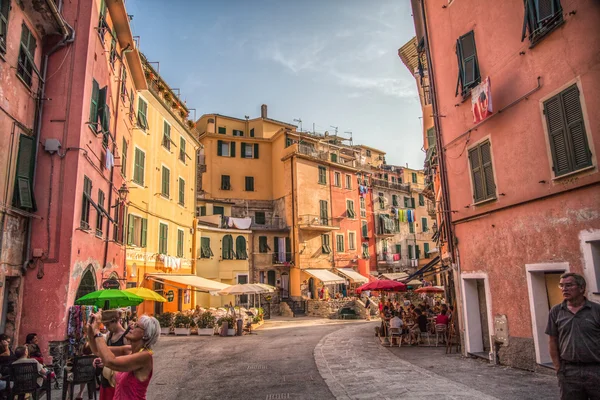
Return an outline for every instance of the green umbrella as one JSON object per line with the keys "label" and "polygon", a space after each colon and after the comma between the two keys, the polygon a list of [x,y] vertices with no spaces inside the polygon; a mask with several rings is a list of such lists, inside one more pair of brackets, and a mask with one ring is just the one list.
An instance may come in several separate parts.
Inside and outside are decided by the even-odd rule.
{"label": "green umbrella", "polygon": [[144,301],[143,298],[127,291],[115,289],[106,289],[93,292],[83,296],[75,301],[75,304],[80,305],[89,305],[96,306],[100,308],[106,309],[138,305]]}

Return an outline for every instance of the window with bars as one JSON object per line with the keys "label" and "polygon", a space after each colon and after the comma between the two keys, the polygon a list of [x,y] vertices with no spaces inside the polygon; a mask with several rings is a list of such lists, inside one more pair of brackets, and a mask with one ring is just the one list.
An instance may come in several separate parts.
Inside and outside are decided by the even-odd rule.
{"label": "window with bars", "polygon": [[29,88],[32,84],[33,73],[35,68],[34,58],[37,44],[34,36],[25,23],[23,23],[19,51],[17,69],[17,74]]}
{"label": "window with bars", "polygon": [[133,182],[138,184],[144,186],[145,168],[145,153],[140,149],[135,147],[134,162],[134,167]]}
{"label": "window with bars", "polygon": [[486,140],[470,149],[468,153],[469,157],[470,166],[473,185],[473,198],[475,203],[496,198],[496,188],[494,178],[492,163],[490,142]]}
{"label": "window with bars", "polygon": [[177,257],[182,258],[184,255],[184,242],[185,234],[184,230],[180,229],[178,229],[177,244]]}
{"label": "window with bars", "polygon": [[327,184],[327,180],[326,176],[327,174],[327,170],[325,167],[321,166],[319,166],[318,169],[318,183],[321,184]]}
{"label": "window with bars", "polygon": [[170,194],[170,171],[167,167],[163,166],[162,165],[161,171],[162,169],[161,188],[161,195],[167,198],[169,198]]}
{"label": "window with bars", "polygon": [[322,236],[321,234],[322,244],[322,253],[325,254],[329,254],[331,253],[330,240],[330,235],[328,234],[323,234]]}
{"label": "window with bars", "polygon": [[214,256],[214,254],[211,248],[210,243],[210,238],[206,237],[202,237],[201,240],[201,247],[200,258],[210,258]]}
{"label": "window with bars", "polygon": [[184,207],[185,203],[185,181],[182,177],[178,178],[178,204]]}
{"label": "window with bars", "polygon": [[481,80],[478,60],[477,55],[474,35],[474,31],[470,31],[457,39],[456,50],[458,61],[459,72],[456,90],[456,97],[459,93],[459,87],[462,98],[464,98],[468,96],[472,88],[478,85]]}
{"label": "window with bars", "polygon": [[159,253],[161,254],[165,254],[166,256],[168,249],[168,225],[164,223],[159,223]]}
{"label": "window with bars", "polygon": [[163,122],[163,130],[162,145],[165,149],[170,150],[171,144],[171,133],[170,135],[171,130],[171,126],[165,119]]}

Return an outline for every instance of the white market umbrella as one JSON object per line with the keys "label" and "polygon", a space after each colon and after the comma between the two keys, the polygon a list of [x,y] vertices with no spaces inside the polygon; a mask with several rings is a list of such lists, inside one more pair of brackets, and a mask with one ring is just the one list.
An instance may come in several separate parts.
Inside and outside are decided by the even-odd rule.
{"label": "white market umbrella", "polygon": [[236,284],[217,292],[220,295],[239,295],[256,294],[269,293],[274,291],[260,284]]}

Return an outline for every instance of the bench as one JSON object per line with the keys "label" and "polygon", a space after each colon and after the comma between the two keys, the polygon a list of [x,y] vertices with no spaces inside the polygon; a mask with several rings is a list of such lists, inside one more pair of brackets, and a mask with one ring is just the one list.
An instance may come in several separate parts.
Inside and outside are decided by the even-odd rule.
{"label": "bench", "polygon": [[356,311],[350,308],[342,308],[339,313],[341,319],[355,319],[359,318],[359,317],[356,312]]}

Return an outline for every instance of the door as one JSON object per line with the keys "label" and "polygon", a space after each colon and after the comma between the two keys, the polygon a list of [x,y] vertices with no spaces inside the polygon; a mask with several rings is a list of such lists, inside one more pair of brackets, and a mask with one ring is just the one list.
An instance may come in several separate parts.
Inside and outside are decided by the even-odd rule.
{"label": "door", "polygon": [[[153,288],[159,295],[164,296],[164,286],[162,283],[158,282],[154,282]],[[154,302],[154,316],[158,315],[163,313],[163,303],[161,302]]]}
{"label": "door", "polygon": [[311,299],[315,299],[315,291],[314,280],[311,276],[308,281],[308,289],[309,295]]}
{"label": "door", "polygon": [[475,354],[487,358],[489,357],[490,344],[490,340],[488,308],[488,300],[486,294],[486,286],[484,278],[467,278],[463,277],[464,304],[466,335],[466,348],[468,353]]}
{"label": "door", "polygon": [[282,298],[286,300],[289,296],[289,274],[285,272],[281,274],[281,283],[280,285],[282,293]]}

